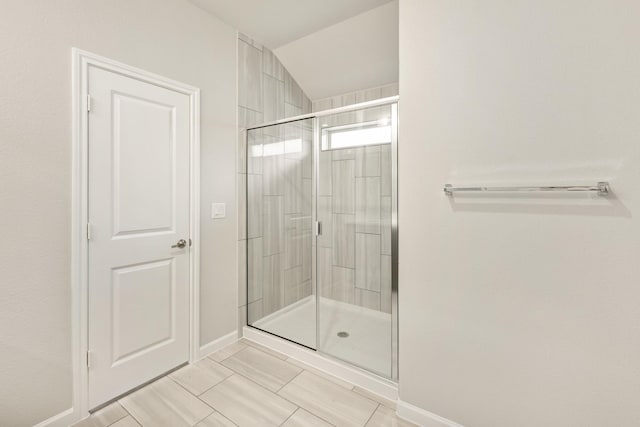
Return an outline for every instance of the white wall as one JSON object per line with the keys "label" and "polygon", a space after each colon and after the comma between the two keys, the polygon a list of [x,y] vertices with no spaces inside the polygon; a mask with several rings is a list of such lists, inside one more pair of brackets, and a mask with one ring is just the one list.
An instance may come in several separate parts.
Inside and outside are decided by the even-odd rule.
{"label": "white wall", "polygon": [[[640,394],[640,146],[640,25],[640,3],[632,0],[550,0],[530,1],[400,0],[400,140],[399,144],[400,304],[400,399],[469,427],[620,426],[640,425],[638,402]],[[615,195],[606,199],[588,195],[526,196],[460,196],[451,200],[442,194],[443,184],[535,184],[591,183],[610,179]]]}
{"label": "white wall", "polygon": [[278,47],[274,52],[312,100],[316,100],[398,82],[398,0],[387,3]]}
{"label": "white wall", "polygon": [[[236,32],[189,2],[180,0],[86,1],[4,0],[0,5],[0,232],[3,240],[0,252],[0,425],[13,427],[32,425],[71,407],[70,240],[71,140],[71,46],[84,49],[202,88],[202,311],[202,345],[235,329],[236,272],[234,247],[237,238],[235,189],[228,179],[235,175],[235,86]],[[227,202],[227,219],[214,222],[210,219],[209,206],[212,201]]]}

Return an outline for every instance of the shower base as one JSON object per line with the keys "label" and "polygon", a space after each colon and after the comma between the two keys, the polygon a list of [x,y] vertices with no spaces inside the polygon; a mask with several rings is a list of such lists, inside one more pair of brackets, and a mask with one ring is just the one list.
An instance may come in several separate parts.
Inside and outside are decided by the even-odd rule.
{"label": "shower base", "polygon": [[253,323],[253,325],[263,330],[306,346],[317,349],[322,352],[387,378],[392,376],[392,326],[390,314],[321,297],[318,313],[319,319],[319,332],[318,343],[316,347],[316,303],[315,296],[311,296],[269,315]]}

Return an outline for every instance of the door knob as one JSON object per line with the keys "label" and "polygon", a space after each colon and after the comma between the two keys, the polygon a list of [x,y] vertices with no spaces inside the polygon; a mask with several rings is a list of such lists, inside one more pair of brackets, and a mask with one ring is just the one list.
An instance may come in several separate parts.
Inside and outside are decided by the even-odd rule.
{"label": "door knob", "polygon": [[171,246],[171,248],[181,248],[181,249],[186,247],[187,245],[187,244],[186,240],[182,239],[180,239],[176,244]]}

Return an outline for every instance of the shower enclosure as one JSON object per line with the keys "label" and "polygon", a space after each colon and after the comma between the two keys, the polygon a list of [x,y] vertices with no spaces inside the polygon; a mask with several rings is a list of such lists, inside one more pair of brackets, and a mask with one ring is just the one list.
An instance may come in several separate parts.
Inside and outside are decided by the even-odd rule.
{"label": "shower enclosure", "polygon": [[393,97],[297,117],[247,129],[247,325],[259,329],[349,363],[389,379],[397,380],[397,196],[396,192],[397,124],[397,97]]}

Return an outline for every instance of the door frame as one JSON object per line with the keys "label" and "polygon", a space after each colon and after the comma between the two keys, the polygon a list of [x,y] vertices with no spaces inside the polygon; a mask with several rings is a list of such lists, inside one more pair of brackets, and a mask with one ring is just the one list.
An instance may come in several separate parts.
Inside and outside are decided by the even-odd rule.
{"label": "door frame", "polygon": [[128,77],[169,89],[189,96],[190,102],[190,228],[189,233],[193,243],[189,251],[190,293],[190,300],[189,364],[200,358],[199,330],[199,310],[200,200],[200,89],[153,73],[76,48],[72,48],[72,166],[71,243],[71,313],[72,335],[73,407],[79,420],[88,414],[88,320],[88,245],[87,234],[88,212],[88,111],[89,107],[88,92],[88,70],[90,65]]}

